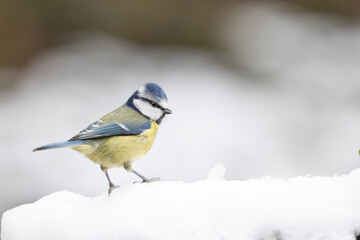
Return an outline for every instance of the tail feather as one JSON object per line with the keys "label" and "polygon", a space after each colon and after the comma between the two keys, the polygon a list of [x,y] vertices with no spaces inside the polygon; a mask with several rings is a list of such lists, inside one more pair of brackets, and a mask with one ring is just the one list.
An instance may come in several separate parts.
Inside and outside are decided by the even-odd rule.
{"label": "tail feather", "polygon": [[76,146],[84,144],[84,141],[82,140],[77,140],[75,141],[70,141],[54,143],[46,145],[33,149],[33,152],[42,150],[58,148],[67,147]]}

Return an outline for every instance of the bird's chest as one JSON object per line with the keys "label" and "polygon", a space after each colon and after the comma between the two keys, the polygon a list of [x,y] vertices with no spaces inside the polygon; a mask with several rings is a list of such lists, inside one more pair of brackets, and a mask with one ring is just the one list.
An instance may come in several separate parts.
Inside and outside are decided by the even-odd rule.
{"label": "bird's chest", "polygon": [[144,155],[150,150],[155,140],[157,134],[158,128],[157,124],[153,123],[151,128],[145,131],[139,135],[127,136],[122,136],[112,137],[105,140],[93,153],[95,153],[88,157],[98,162],[99,156],[102,160],[102,162],[107,162],[112,165],[116,165],[121,166],[126,162],[130,161],[131,162],[142,157]]}

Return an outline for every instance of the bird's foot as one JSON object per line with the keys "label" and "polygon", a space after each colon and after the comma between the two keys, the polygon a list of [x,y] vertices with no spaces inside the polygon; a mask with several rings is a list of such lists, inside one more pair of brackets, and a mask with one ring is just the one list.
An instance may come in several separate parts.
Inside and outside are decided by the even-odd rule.
{"label": "bird's foot", "polygon": [[161,178],[158,177],[154,178],[143,180],[143,184],[145,181],[145,183],[156,182],[160,181],[160,179]]}
{"label": "bird's foot", "polygon": [[110,184],[109,183],[108,195],[110,198],[111,192],[115,189],[120,187],[118,185]]}
{"label": "bird's foot", "polygon": [[134,184],[139,183],[147,183],[160,181],[160,179],[158,176],[157,178],[153,178],[149,179],[145,178],[147,179],[142,179],[144,180],[140,182],[136,181],[132,183]]}

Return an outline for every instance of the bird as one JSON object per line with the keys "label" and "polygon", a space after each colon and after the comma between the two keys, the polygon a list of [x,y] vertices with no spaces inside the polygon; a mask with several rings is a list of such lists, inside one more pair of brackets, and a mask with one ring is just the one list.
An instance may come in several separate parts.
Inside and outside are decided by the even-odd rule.
{"label": "bird", "polygon": [[109,196],[114,189],[119,187],[112,182],[108,173],[108,169],[118,167],[122,167],[129,172],[133,173],[143,180],[141,182],[147,182],[159,181],[159,178],[155,178],[149,179],[133,169],[133,162],[145,155],[151,148],[155,140],[159,126],[166,115],[173,113],[168,107],[168,99],[164,91],[158,84],[152,83],[146,83],[133,93],[129,99],[123,105],[94,122],[71,138],[67,141],[49,144],[33,149],[33,151],[69,147],[81,153],[94,162],[100,165],[101,170],[105,173],[109,186],[108,191]]}

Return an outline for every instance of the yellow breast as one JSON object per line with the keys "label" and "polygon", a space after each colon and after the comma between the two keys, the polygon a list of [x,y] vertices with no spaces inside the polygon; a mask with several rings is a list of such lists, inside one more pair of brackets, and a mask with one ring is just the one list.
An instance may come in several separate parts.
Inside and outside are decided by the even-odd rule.
{"label": "yellow breast", "polygon": [[140,158],[148,152],[151,148],[155,140],[158,130],[158,126],[155,122],[151,121],[151,128],[145,131],[141,135],[125,136],[118,136],[95,140],[90,141],[89,144],[82,145],[72,148],[86,155],[90,159],[95,162],[100,164],[108,168],[118,167],[122,167],[126,162],[126,165],[131,167],[131,164],[136,160]]}

